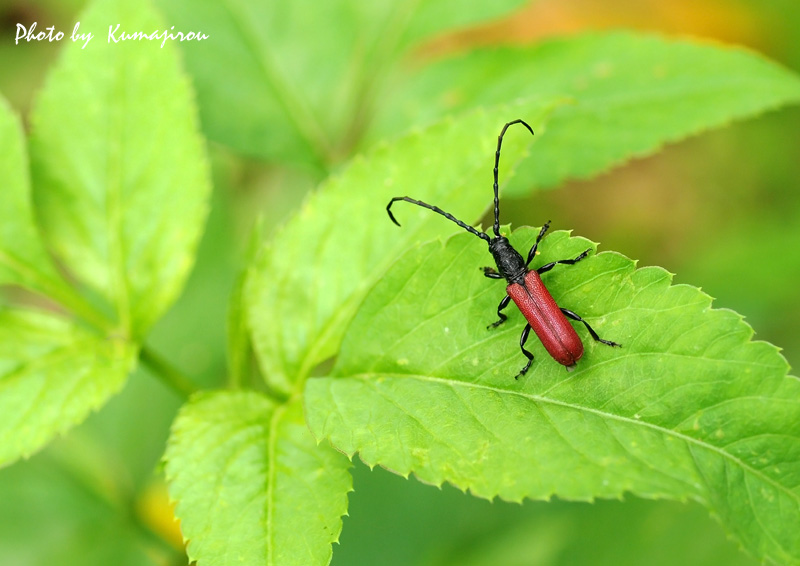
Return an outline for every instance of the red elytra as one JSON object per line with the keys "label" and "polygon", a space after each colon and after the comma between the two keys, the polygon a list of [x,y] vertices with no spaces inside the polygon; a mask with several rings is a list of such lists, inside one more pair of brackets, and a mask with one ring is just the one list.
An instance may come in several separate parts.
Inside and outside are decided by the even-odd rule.
{"label": "red elytra", "polygon": [[536,271],[532,270],[526,274],[523,285],[516,283],[509,284],[506,289],[507,293],[517,306],[547,351],[557,362],[568,367],[574,366],[577,361],[583,356],[584,350],[582,342],[574,329],[560,309]]}

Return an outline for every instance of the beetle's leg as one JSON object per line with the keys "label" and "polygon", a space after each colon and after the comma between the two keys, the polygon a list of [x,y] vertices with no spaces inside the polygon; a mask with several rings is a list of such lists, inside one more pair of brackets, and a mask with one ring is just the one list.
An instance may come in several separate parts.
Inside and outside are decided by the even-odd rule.
{"label": "beetle's leg", "polygon": [[586,257],[593,249],[589,248],[573,259],[555,261],[545,265],[541,267],[536,270],[538,274],[542,274],[552,269],[555,265],[560,264],[572,265],[578,262]]}
{"label": "beetle's leg", "polygon": [[487,329],[493,328],[498,326],[507,320],[507,316],[500,311],[507,307],[510,301],[511,297],[507,294],[501,301],[498,306],[497,311],[498,317],[499,315],[499,320],[487,326]]}
{"label": "beetle's leg", "polygon": [[484,273],[485,276],[489,278],[496,279],[503,279],[503,276],[498,273],[494,268],[490,267],[482,267],[484,268],[480,268]]}
{"label": "beetle's leg", "polygon": [[523,354],[528,358],[528,362],[522,369],[515,377],[515,379],[519,379],[519,377],[525,375],[528,370],[529,369],[534,358],[533,354],[527,350],[526,350],[524,346],[527,341],[531,327],[528,323],[526,325],[522,332],[520,339],[520,347]]}
{"label": "beetle's leg", "polygon": [[601,339],[588,323],[575,313],[565,308],[561,308],[562,313],[569,318],[576,321],[583,323],[587,329],[594,340],[613,347],[621,347],[621,344],[616,343],[612,341]]}
{"label": "beetle's leg", "polygon": [[543,238],[550,225],[550,221],[547,221],[542,227],[540,231],[534,244],[530,250],[526,262],[526,267],[530,264],[536,253],[539,244]]}

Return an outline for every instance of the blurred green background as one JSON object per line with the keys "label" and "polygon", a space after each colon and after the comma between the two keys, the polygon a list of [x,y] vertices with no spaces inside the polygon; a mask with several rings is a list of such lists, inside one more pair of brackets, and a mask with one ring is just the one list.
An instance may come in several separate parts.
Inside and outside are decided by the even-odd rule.
{"label": "blurred green background", "polygon": [[[507,223],[536,225],[551,218],[554,228],[567,228],[640,261],[640,265],[660,265],[677,274],[674,281],[699,286],[716,299],[715,305],[742,312],[761,338],[781,346],[790,364],[800,358],[800,327],[796,285],[800,277],[800,109],[794,107],[701,135],[589,181],[574,182],[505,207]],[[637,500],[589,503],[530,502],[520,505],[478,500],[447,486],[440,490],[355,463],[351,505],[339,546],[335,546],[333,564],[436,565],[669,565],[756,564],[741,553],[700,505]],[[80,427],[28,461],[0,471],[0,561],[1,565],[54,564],[186,564],[163,485],[159,464],[170,425],[180,399],[141,369],[117,397]],[[264,214],[267,234],[286,218],[318,180],[311,175],[245,159],[210,143],[215,185],[212,211],[195,270],[180,301],[160,323],[148,342],[185,372],[207,387],[223,384],[226,300],[242,262],[243,250],[256,211]],[[795,0],[676,0],[666,3],[656,0],[541,0],[510,19],[433,40],[425,49],[427,55],[504,41],[525,42],[548,36],[591,29],[630,28],[746,45],[800,73],[800,4]],[[0,91],[23,116],[58,52],[59,44],[13,45],[15,23],[36,21],[70,29],[84,3],[76,0],[31,2],[1,0],[0,9]]]}

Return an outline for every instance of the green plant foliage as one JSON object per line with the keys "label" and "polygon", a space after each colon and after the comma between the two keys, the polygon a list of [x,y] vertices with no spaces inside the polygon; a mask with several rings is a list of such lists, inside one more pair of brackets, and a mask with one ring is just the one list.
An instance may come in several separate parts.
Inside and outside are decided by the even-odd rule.
{"label": "green plant foliage", "polygon": [[89,412],[99,407],[121,388],[136,359],[136,349],[124,341],[102,338],[65,321],[46,314],[6,309],[0,311],[0,415],[0,466],[30,455],[54,437],[85,419]]}
{"label": "green plant foliage", "polygon": [[81,19],[81,28],[99,35],[83,49],[81,41],[67,45],[36,103],[32,115],[31,155],[35,197],[47,242],[69,270],[82,282],[92,286],[113,304],[123,331],[140,338],[163,313],[179,294],[194,259],[194,253],[205,218],[210,185],[203,143],[197,131],[196,111],[189,85],[180,68],[174,46],[153,41],[132,41],[109,44],[105,39],[110,22],[121,23],[120,30],[132,32],[165,28],[148,4],[134,0],[116,1],[106,0],[93,3]]}
{"label": "green plant foliage", "polygon": [[[431,202],[466,220],[477,218],[492,202],[492,171],[498,128],[510,116],[523,116],[537,129],[556,102],[535,100],[509,107],[473,112],[454,120],[446,120],[422,132],[415,132],[390,145],[381,146],[365,158],[358,158],[340,175],[334,176],[307,200],[299,214],[277,233],[255,263],[245,291],[255,350],[269,384],[279,389],[291,390],[292,382],[307,375],[316,364],[335,354],[345,327],[367,291],[380,278],[399,253],[414,241],[427,239],[442,231],[442,218],[413,207],[397,205],[397,217],[405,229],[400,230],[389,221],[384,208],[392,197],[407,194]],[[507,136],[503,150],[503,178],[533,139],[521,125]]]}
{"label": "green plant foliage", "polygon": [[[0,284],[22,286],[54,300],[76,319],[18,309],[0,311],[0,466],[27,456],[87,416],[120,388],[139,357],[160,380],[184,391],[196,389],[197,374],[187,380],[167,359],[188,359],[223,332],[204,305],[187,318],[151,333],[167,335],[164,359],[141,344],[184,287],[204,224],[211,184],[197,113],[210,137],[242,152],[293,167],[291,177],[311,178],[338,170],[264,246],[256,229],[245,269],[237,281],[214,268],[196,275],[204,297],[220,286],[230,288],[227,350],[230,391],[205,391],[189,397],[173,424],[163,466],[191,560],[201,566],[244,564],[321,566],[330,562],[353,484],[347,454],[438,486],[446,482],[485,498],[594,501],[626,495],[701,502],[736,541],[760,561],[800,565],[800,384],[774,346],[751,341],[752,331],[735,312],[711,309],[711,299],[694,287],[674,284],[662,268],[635,269],[634,262],[616,253],[593,254],[574,267],[558,266],[544,277],[559,304],[586,317],[603,336],[624,345],[614,350],[585,338],[586,355],[570,374],[548,356],[535,338],[528,342],[537,359],[524,379],[513,379],[525,361],[518,348],[521,313],[513,311],[506,325],[488,331],[505,285],[485,279],[479,268],[491,262],[483,242],[429,211],[401,202],[393,210],[402,227],[392,226],[384,210],[391,197],[407,195],[432,203],[470,224],[489,208],[497,134],[504,123],[522,117],[537,133],[514,126],[505,139],[499,175],[504,186],[522,162],[510,195],[590,176],[697,132],[800,100],[799,78],[751,52],[619,32],[551,40],[532,46],[479,49],[399,69],[399,59],[443,32],[508,14],[521,0],[505,0],[467,8],[455,0],[318,3],[164,0],[168,24],[143,0],[95,0],[78,20],[96,38],[85,47],[69,41],[34,104],[31,118],[30,181],[23,131],[15,114],[0,100]],[[59,490],[69,506],[93,499],[63,532],[83,532],[93,520],[106,527],[90,534],[115,539],[86,549],[83,540],[58,556],[87,555],[86,563],[172,561],[171,526],[148,522],[147,510],[166,516],[164,499],[139,510],[141,477],[114,473],[135,460],[139,469],[152,469],[129,436],[116,435],[94,422],[125,456],[120,464],[79,442],[65,443],[29,468],[38,475],[48,457],[73,486]],[[199,110],[173,42],[106,42],[107,27],[118,22],[125,33],[178,28],[209,34],[209,40],[180,45],[199,90]],[[538,262],[574,257],[592,243],[557,231],[546,239]],[[151,432],[171,417],[165,402],[143,408],[137,395],[124,410],[108,408],[109,421],[147,414]],[[476,562],[504,559],[485,531],[477,552],[463,552]],[[223,371],[215,353],[202,352],[194,373]],[[525,552],[526,532],[502,540],[509,556]],[[341,167],[337,166],[370,140],[397,135]],[[524,251],[537,231],[520,228],[511,238]],[[251,171],[234,157],[219,178]],[[0,561],[17,559],[19,544],[0,545]],[[222,251],[229,240],[212,231],[206,242]],[[552,553],[568,544],[563,532],[551,542]],[[446,243],[424,241],[456,232]],[[57,553],[44,547],[31,561]],[[195,341],[196,326],[211,330]]]}
{"label": "green plant foliage", "polygon": [[180,518],[190,560],[197,560],[198,566],[235,564],[302,565],[328,564],[331,557],[331,543],[337,541],[341,528],[341,517],[347,510],[347,494],[352,485],[347,458],[327,446],[317,446],[304,423],[301,404],[297,402],[278,405],[257,392],[214,392],[199,394],[183,407],[174,424],[166,455],[166,474],[171,496],[178,501],[176,514]]}
{"label": "green plant foliage", "polygon": [[0,284],[15,283],[42,291],[52,286],[49,281],[57,277],[34,223],[24,139],[21,127],[18,120],[4,99],[0,97],[0,251]]}
{"label": "green plant foliage", "polygon": [[[210,186],[202,141],[198,134],[191,91],[178,66],[174,48],[148,43],[110,44],[98,38],[82,50],[82,42],[69,45],[42,92],[34,110],[31,154],[36,215],[30,199],[31,186],[21,127],[4,102],[0,103],[0,177],[4,184],[0,200],[0,283],[20,284],[55,300],[100,331],[95,334],[77,323],[41,313],[12,310],[0,312],[2,363],[0,378],[0,411],[6,416],[0,428],[0,465],[35,452],[53,437],[78,423],[120,389],[136,360],[139,345],[125,340],[132,335],[139,339],[178,295],[193,261],[194,250],[202,228]],[[83,28],[97,34],[113,22],[119,22],[126,32],[158,27],[158,17],[144,4],[130,0],[120,3],[102,1],[93,5],[81,20]],[[94,288],[112,303],[122,328],[109,329],[113,325],[57,274],[38,232],[34,216],[40,220],[46,243],[78,281]]]}
{"label": "green plant foliage", "polygon": [[160,2],[168,18],[210,35],[211,39],[185,49],[187,64],[195,79],[205,128],[210,137],[248,154],[326,168],[350,136],[357,135],[387,66],[412,45],[443,31],[502,16],[523,3],[519,0],[506,0],[471,5],[467,11],[456,0],[430,0],[412,3],[396,0],[376,3],[335,0],[315,4],[312,10],[306,4],[282,0],[269,2],[218,0]]}
{"label": "green plant foliage", "polygon": [[784,105],[800,101],[800,81],[797,76],[755,53],[738,48],[628,33],[608,33],[551,40],[531,46],[478,49],[431,65],[396,82],[380,112],[376,132],[401,131],[409,120],[422,121],[483,104],[497,104],[517,97],[558,95],[573,97],[574,104],[560,106],[548,123],[547,135],[536,141],[536,150],[523,163],[509,194],[524,195],[533,187],[550,187],[570,178],[588,178],[632,158],[654,153],[664,144]]}
{"label": "green plant foliage", "polygon": [[[580,327],[587,351],[574,372],[565,372],[533,338],[529,343],[536,358],[530,372],[518,381],[513,378],[525,360],[518,347],[522,316],[515,311],[503,327],[487,331],[504,290],[503,284],[485,279],[479,268],[491,261],[483,242],[466,233],[442,243],[433,242],[404,255],[369,293],[347,332],[331,377],[308,380],[306,388],[306,414],[313,433],[349,455],[356,453],[371,466],[377,464],[435,485],[448,482],[481,497],[588,500],[620,497],[627,492],[651,498],[694,499],[704,504],[753,555],[783,564],[800,563],[799,521],[800,381],[786,375],[789,366],[772,344],[750,341],[754,331],[733,311],[710,309],[711,298],[692,286],[670,286],[670,274],[659,268],[635,269],[634,262],[614,252],[592,255],[575,266],[558,266],[543,277],[559,304],[584,316],[603,337],[623,343],[621,350],[593,342]],[[575,255],[594,244],[559,231],[544,239],[537,265]],[[537,231],[523,228],[512,235],[517,249],[528,249]]]}

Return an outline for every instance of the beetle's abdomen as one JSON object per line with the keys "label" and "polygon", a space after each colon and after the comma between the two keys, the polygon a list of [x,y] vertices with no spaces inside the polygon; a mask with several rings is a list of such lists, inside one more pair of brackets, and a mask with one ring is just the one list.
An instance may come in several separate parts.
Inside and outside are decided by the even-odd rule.
{"label": "beetle's abdomen", "polygon": [[536,271],[532,270],[525,275],[524,284],[513,283],[507,286],[507,292],[519,309],[550,355],[561,364],[567,366],[573,366],[582,356],[584,351],[582,343],[576,332],[564,315],[547,289]]}

